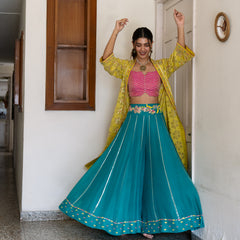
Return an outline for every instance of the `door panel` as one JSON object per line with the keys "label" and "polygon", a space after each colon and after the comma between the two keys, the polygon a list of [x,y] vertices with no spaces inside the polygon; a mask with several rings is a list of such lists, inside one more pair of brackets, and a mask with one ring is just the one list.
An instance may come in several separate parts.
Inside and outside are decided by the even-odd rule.
{"label": "door panel", "polygon": [[[191,175],[191,140],[192,118],[192,63],[188,62],[174,73],[169,79],[173,94],[176,105],[177,110],[179,117],[183,124],[186,133],[186,137],[188,152],[188,171]],[[176,45],[177,39],[177,28],[173,17],[173,13],[174,9],[176,9],[184,14],[185,18],[185,40],[187,45],[192,49],[192,27],[193,5],[193,0],[170,0],[166,2],[162,5],[163,13],[163,52],[163,57],[166,58],[170,56]]]}

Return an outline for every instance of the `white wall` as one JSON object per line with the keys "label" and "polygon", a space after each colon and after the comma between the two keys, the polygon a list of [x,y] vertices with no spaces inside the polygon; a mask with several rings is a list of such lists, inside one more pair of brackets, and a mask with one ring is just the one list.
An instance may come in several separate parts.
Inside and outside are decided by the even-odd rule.
{"label": "white wall", "polygon": [[[14,163],[16,179],[17,193],[19,203],[20,211],[22,210],[22,191],[23,171],[23,141],[24,141],[23,137],[24,117],[24,112],[19,112],[18,106],[14,106],[14,141],[13,146],[14,144],[13,153],[15,162]],[[26,0],[22,0],[22,6],[20,24],[19,38],[22,30],[25,34],[25,24],[26,24],[25,20],[26,4]],[[23,87],[24,89],[25,71],[25,62],[24,60],[25,56],[25,52],[23,49],[23,71],[22,75],[23,81]],[[23,47],[25,50],[25,42],[24,40]],[[24,99],[24,95],[23,93],[23,97]]]}
{"label": "white wall", "polygon": [[24,131],[23,164],[22,207],[22,211],[40,211],[57,210],[60,203],[66,196],[73,186],[85,172],[84,164],[94,158],[100,153],[104,146],[107,134],[107,130],[109,125],[120,85],[120,80],[114,79],[108,75],[98,61],[102,53],[115,24],[115,20],[124,17],[129,17],[129,22],[128,27],[120,34],[116,46],[116,55],[120,57],[129,58],[131,50],[131,36],[134,29],[140,26],[146,26],[154,30],[155,12],[154,1],[144,0],[123,0],[119,1],[107,0],[98,1],[97,18],[97,53],[96,84],[96,111],[45,111],[45,85],[46,63],[46,1],[32,0],[26,0],[25,65],[25,90],[24,113]]}
{"label": "white wall", "polygon": [[[194,146],[194,180],[199,191],[204,213],[206,228],[195,232],[199,236],[205,240],[236,240],[240,238],[240,229],[239,225],[240,209],[240,193],[239,189],[240,177],[240,153],[239,148],[240,124],[240,96],[239,91],[240,87],[239,74],[239,59],[240,47],[239,43],[240,33],[240,24],[239,17],[240,1],[234,0],[223,1],[215,0],[210,1],[206,0],[195,0],[195,24],[194,28],[195,34],[195,48],[196,56],[194,61],[195,69],[194,89],[195,95],[194,109],[195,109],[193,136]],[[214,27],[214,23],[217,13],[222,11],[226,12],[230,18],[231,28],[231,34],[229,40],[224,43],[219,42],[215,36]]]}

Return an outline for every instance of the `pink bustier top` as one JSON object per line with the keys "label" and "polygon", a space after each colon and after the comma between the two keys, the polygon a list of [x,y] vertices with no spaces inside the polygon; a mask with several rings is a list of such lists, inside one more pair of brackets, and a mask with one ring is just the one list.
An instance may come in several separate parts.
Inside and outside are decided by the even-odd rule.
{"label": "pink bustier top", "polygon": [[146,93],[150,96],[158,97],[161,81],[161,79],[157,71],[149,72],[148,71],[145,75],[141,72],[131,71],[129,78],[128,85],[129,93],[130,97],[135,97],[143,95],[145,93]]}

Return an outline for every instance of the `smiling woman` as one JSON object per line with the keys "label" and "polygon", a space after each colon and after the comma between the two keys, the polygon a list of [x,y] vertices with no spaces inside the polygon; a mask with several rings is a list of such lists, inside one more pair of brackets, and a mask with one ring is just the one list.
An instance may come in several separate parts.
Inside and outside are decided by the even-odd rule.
{"label": "smiling woman", "polygon": [[138,28],[134,33],[132,37],[133,48],[132,52],[132,56],[135,60],[138,54],[136,53],[139,53],[139,56],[142,58],[146,57],[148,61],[149,57],[150,55],[151,57],[152,48],[153,36],[150,30],[146,28]]}
{"label": "smiling woman", "polygon": [[72,218],[90,227],[104,230],[112,235],[134,234],[141,233],[147,238],[153,238],[153,234],[165,232],[182,232],[197,229],[204,226],[200,201],[197,191],[186,171],[186,146],[184,130],[177,114],[168,79],[172,73],[185,63],[191,60],[194,54],[185,44],[184,37],[184,15],[174,9],[174,17],[178,31],[178,42],[175,49],[170,57],[166,59],[152,60],[151,55],[151,49],[153,44],[151,31],[146,28],[138,28],[133,34],[132,41],[133,45],[132,60],[125,60],[114,57],[113,51],[116,39],[128,22],[126,18],[116,21],[116,25],[103,54],[100,60],[107,72],[113,76],[122,80],[121,86],[113,118],[110,127],[106,148],[96,161],[90,163],[86,166],[92,168],[83,176],[60,206],[60,210]]}

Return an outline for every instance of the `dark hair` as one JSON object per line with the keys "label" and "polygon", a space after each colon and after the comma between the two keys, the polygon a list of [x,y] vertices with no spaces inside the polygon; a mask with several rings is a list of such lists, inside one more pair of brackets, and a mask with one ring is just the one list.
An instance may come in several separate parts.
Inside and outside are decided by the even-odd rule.
{"label": "dark hair", "polygon": [[[153,40],[153,36],[152,33],[149,29],[145,27],[140,27],[142,28],[137,28],[134,32],[132,37],[132,41],[133,43],[139,38],[147,38],[152,44]],[[133,54],[131,54],[134,59],[136,58],[137,54],[135,49],[133,47],[132,53]]]}

